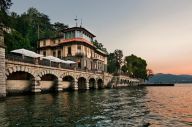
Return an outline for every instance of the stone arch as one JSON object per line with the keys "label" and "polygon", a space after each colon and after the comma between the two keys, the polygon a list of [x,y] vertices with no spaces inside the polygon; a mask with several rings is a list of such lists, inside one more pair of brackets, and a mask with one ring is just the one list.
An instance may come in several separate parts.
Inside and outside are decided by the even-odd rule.
{"label": "stone arch", "polygon": [[100,77],[97,81],[98,89],[102,89],[104,87],[103,83],[104,84],[102,79]]}
{"label": "stone arch", "polygon": [[88,78],[88,80],[93,79],[97,80],[96,79],[96,76],[94,75],[90,75]]}
{"label": "stone arch", "polygon": [[23,67],[19,66],[15,66],[15,67],[8,68],[6,71],[6,80],[7,78],[6,85],[6,89],[8,94],[17,93],[27,93],[32,92],[32,88],[34,84],[33,85],[34,81],[34,80],[38,80],[38,78],[35,73],[28,68],[24,66]]}
{"label": "stone arch", "polygon": [[120,82],[120,84],[123,84],[123,81],[125,80],[121,79]]}
{"label": "stone arch", "polygon": [[96,82],[95,78],[91,77],[90,79],[89,77],[89,88],[92,89],[96,89],[97,88],[96,83]]}
{"label": "stone arch", "polygon": [[14,66],[16,67],[11,67],[7,69],[6,68],[6,73],[4,74],[6,74],[5,78],[7,79],[8,76],[14,72],[25,72],[30,74],[35,78],[37,77],[36,73],[33,71],[32,70],[32,69],[24,66]]}
{"label": "stone arch", "polygon": [[56,76],[58,80],[59,78],[59,74],[52,70],[46,70],[41,72],[37,75],[40,77],[40,78],[47,74],[50,74],[55,76],[55,78]]}
{"label": "stone arch", "polygon": [[76,77],[77,80],[81,77],[85,78],[87,82],[89,80],[89,76],[85,74],[81,73],[79,74],[77,74]]}
{"label": "stone arch", "polygon": [[75,80],[74,76],[68,75],[64,75],[66,76],[62,76],[62,86],[64,90],[73,90],[74,86]]}
{"label": "stone arch", "polygon": [[77,84],[78,82],[78,88],[79,90],[83,90],[87,89],[87,79],[84,77],[79,77],[78,80]]}
{"label": "stone arch", "polygon": [[51,91],[55,91],[57,90],[59,79],[60,81],[59,74],[54,71],[50,70],[46,70],[41,72],[38,74],[38,76],[40,79],[39,84],[40,82],[40,87],[42,92]]}
{"label": "stone arch", "polygon": [[74,78],[75,80],[76,78],[76,74],[72,72],[67,72],[63,73],[60,77],[62,79],[67,76],[70,76]]}

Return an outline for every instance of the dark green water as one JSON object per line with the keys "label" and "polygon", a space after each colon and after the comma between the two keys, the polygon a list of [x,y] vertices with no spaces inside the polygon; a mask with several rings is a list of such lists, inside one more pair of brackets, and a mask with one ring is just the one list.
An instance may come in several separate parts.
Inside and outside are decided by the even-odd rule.
{"label": "dark green water", "polygon": [[166,126],[175,127],[183,127],[192,125],[192,86],[188,85],[178,85],[174,87],[148,87],[140,88],[142,87],[120,89],[100,90],[95,91],[79,92],[73,92],[71,93],[65,92],[57,94],[43,94],[23,96],[15,96],[9,97],[5,100],[0,102],[0,126],[3,127],[13,126],[24,127],[54,127],[58,126],[71,127],[77,126],[75,127],[96,127],[135,127],[141,127],[149,123],[151,127],[168,127]]}

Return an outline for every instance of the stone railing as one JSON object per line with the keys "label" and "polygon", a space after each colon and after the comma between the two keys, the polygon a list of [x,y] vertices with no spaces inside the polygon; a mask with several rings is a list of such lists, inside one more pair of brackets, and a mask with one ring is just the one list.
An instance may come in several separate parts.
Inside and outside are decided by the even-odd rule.
{"label": "stone railing", "polygon": [[101,74],[103,73],[103,71],[99,71],[95,69],[89,70],[85,68],[81,69],[83,68],[77,68],[76,64],[70,64],[58,63],[50,61],[46,59],[33,58],[25,56],[13,54],[7,54],[6,57],[7,60],[12,61],[27,63],[39,65],[53,67],[66,69],[75,70],[86,72],[96,73]]}

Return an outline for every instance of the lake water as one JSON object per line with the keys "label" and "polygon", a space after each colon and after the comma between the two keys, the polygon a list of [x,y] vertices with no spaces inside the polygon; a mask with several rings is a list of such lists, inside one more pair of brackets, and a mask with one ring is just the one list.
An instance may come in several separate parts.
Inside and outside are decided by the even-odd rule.
{"label": "lake water", "polygon": [[151,127],[181,127],[192,126],[192,84],[190,85],[177,85],[173,87],[130,87],[122,89],[109,89],[92,91],[82,92],[64,92],[56,94],[44,94],[21,96],[15,96],[9,97],[5,100],[0,102],[0,126],[3,127],[13,126],[24,127],[54,127],[59,126],[72,127],[76,126],[77,127],[120,127],[141,127],[148,124]]}

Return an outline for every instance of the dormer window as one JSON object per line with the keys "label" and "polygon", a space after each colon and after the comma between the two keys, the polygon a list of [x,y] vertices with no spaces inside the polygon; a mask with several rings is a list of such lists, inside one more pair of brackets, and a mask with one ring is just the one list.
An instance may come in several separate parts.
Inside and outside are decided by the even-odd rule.
{"label": "dormer window", "polygon": [[71,47],[68,47],[68,56],[71,56]]}
{"label": "dormer window", "polygon": [[81,52],[81,46],[79,44],[77,47],[77,52]]}
{"label": "dormer window", "polygon": [[53,51],[53,56],[56,57],[56,53],[57,52]]}
{"label": "dormer window", "polygon": [[46,40],[43,40],[43,46],[46,46]]}

